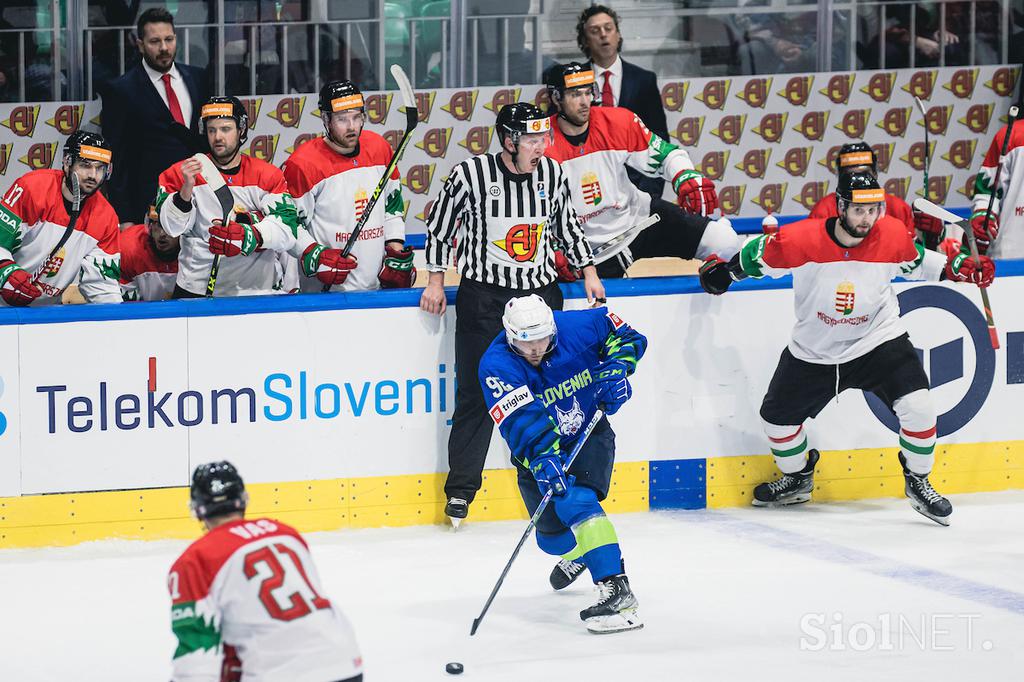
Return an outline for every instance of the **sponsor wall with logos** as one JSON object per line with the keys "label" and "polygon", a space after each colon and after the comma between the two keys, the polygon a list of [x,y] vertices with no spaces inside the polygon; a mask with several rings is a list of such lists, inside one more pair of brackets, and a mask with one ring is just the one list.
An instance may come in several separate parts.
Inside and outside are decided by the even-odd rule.
{"label": "sponsor wall with logos", "polygon": [[[0,355],[0,497],[47,493],[183,486],[196,463],[221,458],[233,459],[254,483],[445,473],[448,429],[454,403],[453,312],[438,320],[416,309],[415,292],[398,292],[388,308],[345,309],[312,295],[223,302],[225,315],[210,315],[209,301],[101,307],[103,319],[53,323],[63,313],[86,315],[100,307],[20,311],[22,324],[0,326],[0,341],[8,352]],[[620,461],[649,463],[764,454],[768,451],[758,416],[758,407],[793,321],[791,290],[753,282],[717,299],[698,293],[692,277],[611,283],[612,310],[650,337],[650,349],[633,380],[635,396],[614,418]],[[1024,309],[1009,304],[1024,295],[1024,277],[1007,275],[991,288],[1004,350],[992,351],[974,288],[944,284],[897,284],[906,321],[933,383],[941,445],[1024,440],[1024,422],[1013,417],[1024,390]],[[895,447],[893,418],[858,392],[846,392],[808,427],[816,447],[827,450]],[[822,325],[854,321],[857,291],[836,291],[836,314]],[[495,438],[487,468],[508,468],[507,449]],[[261,339],[226,348],[223,338]],[[1024,267],[1010,267],[1010,273],[1024,275]]]}
{"label": "sponsor wall with logos", "polygon": [[[886,189],[910,200],[922,191],[924,160],[924,122],[912,99],[916,95],[924,102],[931,139],[930,199],[949,206],[968,206],[973,179],[991,139],[1007,112],[1020,66],[985,66],[962,69],[948,68],[721,79],[707,78],[661,82],[661,96],[668,115],[670,138],[689,152],[696,165],[717,183],[724,213],[732,216],[759,216],[768,211],[785,215],[805,213],[821,197],[835,189],[834,156],[842,143],[863,138],[875,148]],[[497,149],[493,128],[494,115],[503,104],[519,100],[545,103],[546,93],[541,85],[510,88],[417,91],[420,124],[400,166],[405,193],[409,235],[422,234],[429,206],[452,166],[469,155]],[[5,188],[25,170],[54,166],[66,136],[80,124],[98,127],[100,103],[0,105],[0,184]],[[322,132],[314,94],[245,98],[252,130],[246,152],[280,165],[297,146]],[[394,92],[367,95],[368,124],[396,147],[405,124]]]}

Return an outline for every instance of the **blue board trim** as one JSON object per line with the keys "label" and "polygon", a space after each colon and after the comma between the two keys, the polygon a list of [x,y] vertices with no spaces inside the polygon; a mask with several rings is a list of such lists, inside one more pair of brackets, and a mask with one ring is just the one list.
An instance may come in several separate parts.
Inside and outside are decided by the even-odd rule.
{"label": "blue board trim", "polygon": [[706,459],[661,460],[649,462],[649,506],[651,510],[660,509],[703,509],[707,507],[706,494]]}

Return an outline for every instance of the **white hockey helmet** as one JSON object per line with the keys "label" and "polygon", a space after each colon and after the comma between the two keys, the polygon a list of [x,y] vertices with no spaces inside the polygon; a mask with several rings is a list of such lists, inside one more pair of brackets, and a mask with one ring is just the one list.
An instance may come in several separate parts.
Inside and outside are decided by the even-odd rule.
{"label": "white hockey helmet", "polygon": [[513,350],[518,350],[515,341],[533,341],[551,337],[551,342],[549,349],[555,346],[556,328],[552,311],[543,298],[536,294],[521,297],[513,298],[506,304],[502,319],[508,343]]}

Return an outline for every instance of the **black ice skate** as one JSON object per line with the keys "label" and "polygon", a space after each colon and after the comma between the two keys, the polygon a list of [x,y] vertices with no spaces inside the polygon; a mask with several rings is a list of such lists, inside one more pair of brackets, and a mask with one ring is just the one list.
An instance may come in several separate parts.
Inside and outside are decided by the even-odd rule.
{"label": "black ice skate", "polygon": [[637,613],[638,602],[631,590],[627,577],[623,573],[600,581],[596,584],[599,594],[596,604],[580,612],[580,617],[586,624],[588,631],[595,634],[604,634],[639,629],[644,626]]}
{"label": "black ice skate", "polygon": [[560,590],[572,584],[582,573],[586,571],[586,567],[584,563],[575,561],[569,561],[561,559],[551,572],[549,579],[550,584],[554,590]]}
{"label": "black ice skate", "polygon": [[457,530],[462,520],[468,516],[468,503],[465,499],[454,497],[450,497],[445,508],[445,514],[448,516],[453,527]]}
{"label": "black ice skate", "polygon": [[759,484],[754,490],[752,502],[753,506],[772,507],[803,503],[810,500],[813,489],[813,477],[814,469],[819,458],[819,452],[815,449],[809,449],[808,454],[808,460],[805,466],[801,471],[794,474],[784,474],[779,480]]}
{"label": "black ice skate", "polygon": [[945,526],[949,526],[952,509],[951,503],[934,489],[930,483],[927,475],[916,474],[908,469],[904,455],[900,451],[899,459],[902,466],[905,479],[905,493],[908,498],[913,509],[939,524]]}

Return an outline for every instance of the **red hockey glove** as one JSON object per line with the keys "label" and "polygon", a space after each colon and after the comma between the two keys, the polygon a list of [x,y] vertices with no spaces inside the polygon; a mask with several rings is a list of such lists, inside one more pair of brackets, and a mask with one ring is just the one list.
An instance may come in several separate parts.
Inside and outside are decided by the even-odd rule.
{"label": "red hockey glove", "polygon": [[563,252],[557,249],[554,253],[554,262],[558,277],[557,278],[559,282],[570,283],[577,281],[581,277],[581,273],[571,265]]}
{"label": "red hockey glove", "polygon": [[210,227],[209,249],[211,253],[230,257],[240,255],[248,256],[263,244],[262,237],[258,229],[250,224],[243,224],[236,222],[228,222],[226,226],[217,218]]}
{"label": "red hockey glove", "polygon": [[9,306],[26,306],[42,295],[41,290],[32,282],[30,274],[11,259],[0,260],[0,296]]}
{"label": "red hockey glove", "polygon": [[383,289],[402,288],[410,288],[415,280],[417,271],[413,264],[413,249],[409,245],[399,249],[385,245],[385,253],[378,279]]}
{"label": "red hockey glove", "polygon": [[326,285],[338,285],[344,283],[349,273],[358,266],[357,259],[353,256],[344,257],[340,249],[328,249],[318,244],[311,244],[304,252],[301,261],[303,272],[308,277],[316,277],[322,283]]}
{"label": "red hockey glove", "polygon": [[703,215],[710,215],[719,205],[714,183],[696,170],[687,170],[678,174],[673,183],[676,188],[678,204],[683,210]]}
{"label": "red hockey glove", "polygon": [[923,233],[937,235],[937,241],[941,241],[944,230],[944,225],[942,221],[925,213],[915,210],[914,209],[913,214],[914,228]]}
{"label": "red hockey glove", "polygon": [[952,281],[964,283],[972,283],[984,288],[989,286],[993,282],[995,274],[995,265],[991,258],[984,256],[980,257],[981,262],[980,266],[967,250],[963,250],[952,255],[947,262],[945,270],[946,278]]}
{"label": "red hockey glove", "polygon": [[[985,210],[977,210],[971,216],[970,223],[977,243],[978,249],[980,254],[985,254],[993,241],[997,238],[999,230],[999,225],[997,216],[990,214]],[[986,227],[986,215],[989,216]]]}

